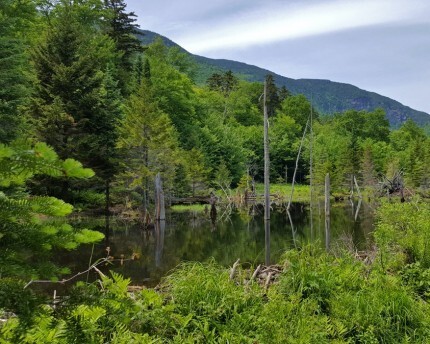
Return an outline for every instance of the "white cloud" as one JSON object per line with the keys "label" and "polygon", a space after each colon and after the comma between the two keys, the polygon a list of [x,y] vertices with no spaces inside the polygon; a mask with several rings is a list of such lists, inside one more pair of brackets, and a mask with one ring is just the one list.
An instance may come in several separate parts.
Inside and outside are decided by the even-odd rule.
{"label": "white cloud", "polygon": [[196,27],[188,33],[181,36],[176,36],[175,40],[185,48],[194,53],[205,53],[221,49],[248,47],[254,45],[271,43],[284,40],[293,39],[362,27],[411,19],[418,16],[424,4],[417,0],[342,0],[336,0],[327,2],[310,4],[303,6],[303,2],[287,3],[278,3],[273,6],[262,7],[257,11],[241,13],[236,13],[232,16],[227,16],[221,21],[217,22],[216,26],[208,27],[202,26]]}

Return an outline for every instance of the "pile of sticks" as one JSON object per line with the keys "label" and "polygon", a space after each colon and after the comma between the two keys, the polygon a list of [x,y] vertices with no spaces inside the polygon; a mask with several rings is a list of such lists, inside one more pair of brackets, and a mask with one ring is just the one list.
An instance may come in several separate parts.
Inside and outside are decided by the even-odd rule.
{"label": "pile of sticks", "polygon": [[285,270],[281,265],[272,265],[268,266],[260,264],[255,270],[249,270],[245,271],[245,277],[240,279],[240,276],[237,276],[236,271],[240,263],[239,258],[233,265],[230,271],[230,280],[234,280],[238,283],[248,285],[255,282],[267,289],[271,285],[277,282],[281,273]]}

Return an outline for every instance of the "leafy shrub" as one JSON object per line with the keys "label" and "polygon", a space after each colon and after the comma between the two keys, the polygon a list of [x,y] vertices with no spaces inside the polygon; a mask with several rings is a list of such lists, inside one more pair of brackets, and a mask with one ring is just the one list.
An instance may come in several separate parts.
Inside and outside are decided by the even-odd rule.
{"label": "leafy shrub", "polygon": [[421,266],[425,268],[430,268],[430,204],[424,202],[412,203],[384,203],[378,210],[378,215],[379,221],[374,235],[381,254],[380,261],[383,267],[399,270],[406,264],[420,262]]}
{"label": "leafy shrub", "polygon": [[427,301],[430,299],[430,268],[423,268],[419,262],[414,263],[406,265],[399,273],[404,284],[409,287],[420,297]]}
{"label": "leafy shrub", "polygon": [[45,299],[44,297],[38,296],[29,289],[24,289],[24,282],[11,278],[0,278],[0,309],[3,309],[4,311],[11,312],[19,316],[24,319],[28,319],[32,314],[35,310],[37,306],[41,304]]}

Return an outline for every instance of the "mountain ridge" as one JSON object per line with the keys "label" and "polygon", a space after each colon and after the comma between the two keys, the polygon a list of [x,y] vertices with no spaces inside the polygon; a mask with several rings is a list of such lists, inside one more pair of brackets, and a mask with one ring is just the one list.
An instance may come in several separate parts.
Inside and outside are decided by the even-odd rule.
{"label": "mountain ridge", "polygon": [[166,46],[171,47],[177,47],[183,52],[191,56],[197,64],[197,73],[196,82],[201,84],[205,82],[209,76],[216,72],[225,72],[230,70],[240,78],[252,82],[263,82],[267,74],[272,74],[278,87],[284,86],[293,94],[304,94],[308,99],[312,99],[313,106],[322,114],[327,114],[346,111],[350,109],[372,111],[378,107],[382,108],[386,111],[386,115],[392,127],[398,127],[409,118],[413,120],[420,125],[430,125],[430,115],[425,112],[413,109],[395,100],[371,91],[364,90],[351,84],[333,81],[325,79],[313,79],[305,78],[295,79],[280,75],[269,70],[253,65],[237,61],[225,59],[214,59],[190,53],[185,49],[170,39],[157,33],[147,30],[139,30],[138,36],[144,46],[153,42],[157,37],[161,38]]}

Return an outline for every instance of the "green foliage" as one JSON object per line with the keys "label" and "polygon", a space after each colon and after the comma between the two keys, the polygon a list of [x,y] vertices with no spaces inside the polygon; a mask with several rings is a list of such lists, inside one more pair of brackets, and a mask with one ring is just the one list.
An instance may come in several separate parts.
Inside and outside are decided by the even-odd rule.
{"label": "green foliage", "polygon": [[36,14],[36,9],[33,1],[1,1],[0,8],[0,143],[8,143],[15,139],[23,128],[24,124],[22,109],[28,102],[31,91],[31,68],[29,62],[29,57],[26,51],[26,46],[29,40],[26,33],[32,30],[32,23]]}
{"label": "green foliage", "polygon": [[169,63],[169,50],[163,45],[161,41],[157,41],[148,48],[145,53],[151,67],[151,76],[150,80],[152,98],[157,104],[158,108],[169,116],[173,124],[180,135],[181,144],[187,148],[191,148],[194,142],[192,140],[194,136],[193,131],[195,123],[194,93],[191,80]]}
{"label": "green foliage", "polygon": [[147,194],[156,174],[160,172],[163,178],[163,183],[166,189],[171,188],[173,183],[176,169],[180,162],[180,153],[178,133],[173,124],[168,114],[162,111],[152,96],[151,87],[144,82],[137,93],[131,96],[125,107],[125,115],[118,128],[120,136],[118,142],[118,146],[122,151],[124,170],[121,178],[129,190],[134,190],[141,187]]}
{"label": "green foliage", "polygon": [[232,180],[228,169],[224,161],[225,160],[222,160],[216,172],[214,181],[215,181],[216,186],[218,187],[225,192],[226,192],[231,189],[230,188]]}
{"label": "green foliage", "polygon": [[424,268],[430,268],[430,225],[429,221],[430,215],[430,207],[428,203],[419,202],[406,203],[396,204],[384,203],[378,212],[380,220],[375,235],[376,241],[381,250],[380,255],[381,265],[398,269],[406,264],[419,263]]}
{"label": "green foliage", "polygon": [[28,289],[23,290],[25,283],[15,278],[0,278],[0,309],[8,312],[12,312],[21,317],[25,321],[30,320],[33,313],[36,309],[45,299],[44,297],[36,296],[35,293]]}
{"label": "green foliage", "polygon": [[404,284],[412,289],[416,295],[427,301],[427,303],[430,298],[430,268],[426,268],[422,267],[420,262],[416,262],[414,263],[405,265],[400,271],[399,273]]}
{"label": "green foliage", "polygon": [[299,250],[293,250],[286,253],[283,264],[284,268],[278,282],[266,290],[256,283],[244,285],[236,282],[250,276],[239,267],[235,280],[230,280],[228,270],[211,261],[207,263],[184,263],[166,278],[159,287],[160,292],[148,288],[129,294],[127,287],[130,281],[114,273],[111,278],[101,276],[101,285],[78,283],[69,296],[54,312],[46,307],[38,307],[29,324],[21,324],[21,318],[11,318],[0,330],[4,340],[20,339],[24,342],[36,342],[45,336],[55,343],[87,342],[96,343],[110,342],[153,343],[157,342],[176,343],[261,342],[286,343],[426,343],[430,337],[430,328],[428,320],[429,305],[415,298],[408,287],[404,287],[399,276],[372,270],[346,254],[335,257],[314,246],[307,246]]}
{"label": "green foliage", "polygon": [[284,178],[289,173],[291,178],[293,174],[297,152],[299,148],[300,127],[292,117],[283,114],[279,114],[271,120],[269,129],[270,143],[271,175],[272,178],[277,178],[279,177]]}
{"label": "green foliage", "polygon": [[[332,182],[332,189],[338,192],[344,192],[351,187],[352,176],[355,176],[359,183],[367,187],[375,189],[383,174],[391,178],[400,170],[406,172],[407,184],[416,187],[422,185],[427,185],[428,173],[428,158],[424,133],[418,134],[419,128],[413,128],[414,124],[407,123],[404,128],[390,132],[389,125],[384,113],[380,108],[372,112],[350,110],[332,117],[325,118],[323,122],[314,126],[315,136],[313,150],[314,171],[315,181],[322,184],[326,173],[330,174]],[[416,134],[411,141],[412,132]]]}
{"label": "green foliage", "polygon": [[214,73],[207,81],[208,88],[213,91],[217,91],[221,92],[226,98],[237,86],[238,82],[237,76],[236,78],[230,70],[222,75],[218,74],[219,73]]}
{"label": "green foliage", "polygon": [[[122,99],[117,86],[117,71],[114,67],[118,55],[113,41],[101,31],[106,14],[100,1],[87,0],[78,2],[59,1],[47,15],[46,27],[32,50],[32,54],[37,82],[37,88],[28,111],[32,126],[32,134],[53,147],[62,159],[71,158],[77,159],[95,171],[98,177],[89,182],[96,188],[101,188],[111,181],[118,168],[115,147],[117,138],[116,125],[122,115]],[[64,197],[70,199],[69,189],[81,188],[82,183],[48,180],[43,180],[35,184],[34,191]],[[38,184],[44,184],[46,190]]]}
{"label": "green foliage", "polygon": [[116,51],[120,57],[117,61],[119,85],[123,95],[129,94],[131,83],[130,81],[133,69],[133,59],[136,54],[142,51],[142,47],[137,37],[136,37],[138,25],[134,23],[137,21],[135,12],[126,12],[126,5],[124,1],[120,0],[104,0],[106,19],[106,32],[115,44]]}
{"label": "green foliage", "polygon": [[266,104],[269,118],[270,117],[272,117],[280,107],[281,104],[280,99],[278,94],[279,90],[275,84],[274,76],[270,74],[269,74],[265,77],[266,89]]}
{"label": "green foliage", "polygon": [[187,177],[191,183],[191,187],[192,195],[194,196],[197,190],[205,189],[206,182],[207,182],[209,170],[205,165],[204,157],[203,153],[199,150],[194,148],[185,154],[185,166]]}
{"label": "green foliage", "polygon": [[91,243],[99,240],[104,236],[100,233],[86,230],[76,233],[71,226],[67,224],[57,225],[52,222],[54,218],[61,218],[71,213],[73,207],[61,200],[53,197],[43,196],[28,196],[22,186],[31,178],[38,175],[48,175],[52,177],[66,176],[76,178],[88,178],[94,175],[92,170],[83,168],[81,164],[72,159],[60,160],[52,148],[42,143],[31,146],[24,144],[10,146],[0,145],[0,177],[2,181],[0,185],[0,242],[5,249],[0,252],[0,273],[1,277],[10,276],[31,277],[36,278],[40,277],[49,278],[62,272],[61,270],[49,261],[49,253],[55,248],[61,248],[70,249],[75,248],[81,243]]}

